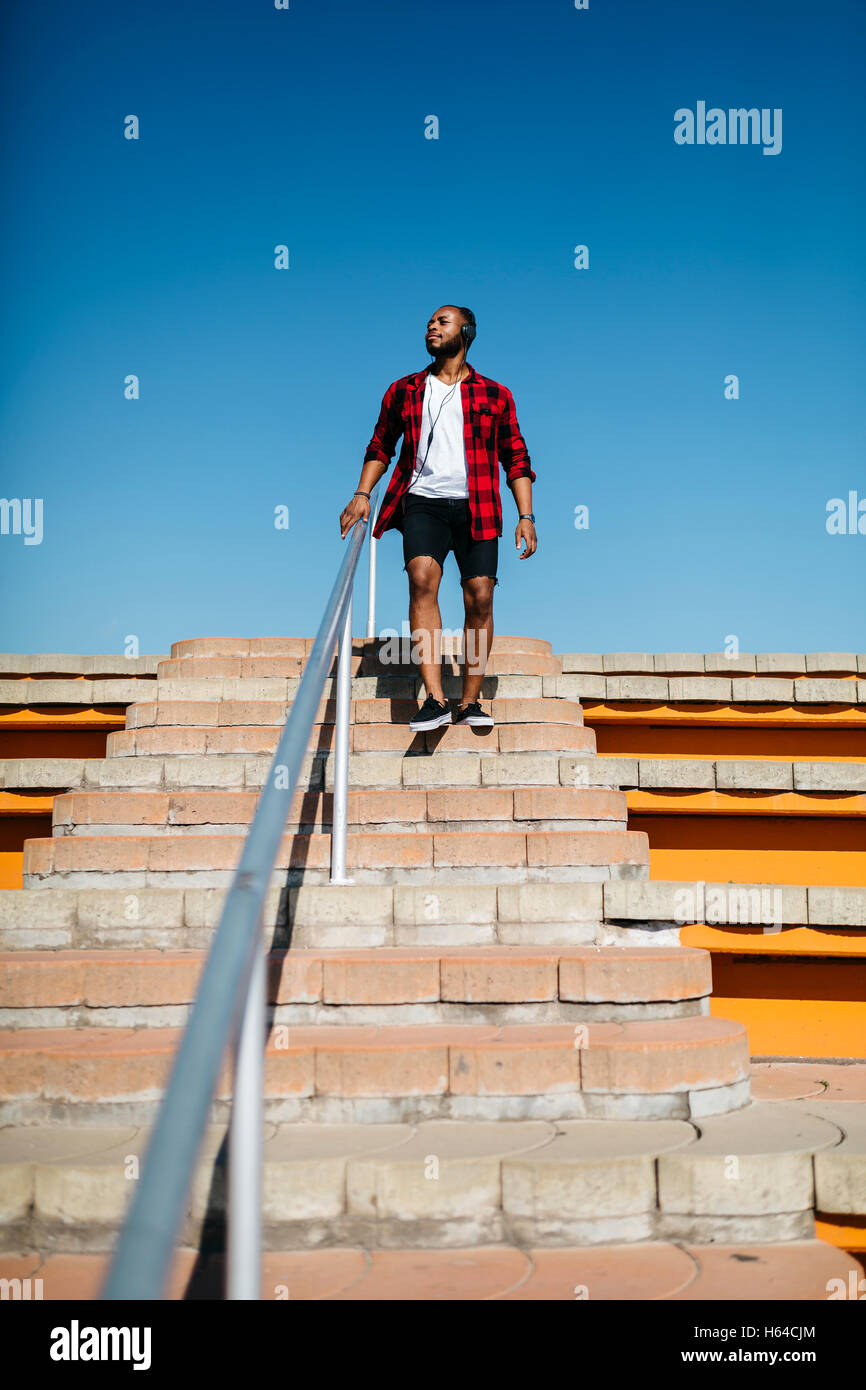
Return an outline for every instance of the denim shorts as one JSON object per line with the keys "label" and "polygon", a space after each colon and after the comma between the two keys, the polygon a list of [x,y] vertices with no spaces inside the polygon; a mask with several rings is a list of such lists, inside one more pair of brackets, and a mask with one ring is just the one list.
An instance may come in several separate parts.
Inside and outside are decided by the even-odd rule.
{"label": "denim shorts", "polygon": [[497,584],[498,538],[476,540],[472,538],[469,503],[467,499],[428,497],[407,492],[404,499],[403,532],[404,570],[412,559],[422,555],[432,556],[444,571],[444,561],[452,549],[459,568],[461,584],[476,577],[491,577]]}

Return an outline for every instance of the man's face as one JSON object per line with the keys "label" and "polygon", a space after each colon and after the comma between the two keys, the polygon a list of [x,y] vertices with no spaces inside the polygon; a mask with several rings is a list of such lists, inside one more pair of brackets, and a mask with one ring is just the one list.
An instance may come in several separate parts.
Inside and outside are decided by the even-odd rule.
{"label": "man's face", "polygon": [[463,341],[461,333],[462,317],[455,306],[443,306],[435,311],[428,322],[425,343],[428,352],[435,358],[455,357],[463,349]]}

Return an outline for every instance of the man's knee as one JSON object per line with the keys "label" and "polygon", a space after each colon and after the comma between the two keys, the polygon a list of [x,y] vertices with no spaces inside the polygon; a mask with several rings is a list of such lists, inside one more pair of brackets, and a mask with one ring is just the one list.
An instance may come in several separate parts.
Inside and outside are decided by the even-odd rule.
{"label": "man's knee", "polygon": [[492,610],[494,587],[494,578],[483,576],[466,580],[463,585],[464,601],[467,613],[478,618],[487,618]]}
{"label": "man's knee", "polygon": [[415,601],[437,597],[442,572],[441,568],[436,560],[428,556],[419,556],[412,560],[406,567],[409,582],[410,600]]}

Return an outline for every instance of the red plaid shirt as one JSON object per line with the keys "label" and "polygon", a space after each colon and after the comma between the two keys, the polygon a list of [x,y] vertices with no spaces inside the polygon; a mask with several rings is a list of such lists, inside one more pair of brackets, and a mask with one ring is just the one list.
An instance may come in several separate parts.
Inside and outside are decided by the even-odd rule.
{"label": "red plaid shirt", "polygon": [[[468,376],[460,385],[464,419],[464,437],[472,537],[477,540],[494,538],[502,535],[502,516],[499,489],[499,462],[505,468],[508,483],[519,477],[537,478],[519,427],[512,393],[504,386],[479,374],[470,366]],[[393,456],[398,439],[403,435],[403,443],[372,534],[378,538],[390,527],[402,529],[403,500],[415,469],[428,367],[393,382],[384,396],[378,421],[364,457],[364,463],[376,458],[387,466]]]}

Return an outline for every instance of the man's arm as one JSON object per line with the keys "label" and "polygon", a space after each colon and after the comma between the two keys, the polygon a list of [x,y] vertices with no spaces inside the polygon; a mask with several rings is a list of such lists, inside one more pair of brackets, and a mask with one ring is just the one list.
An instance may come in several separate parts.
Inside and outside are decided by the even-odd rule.
{"label": "man's arm", "polygon": [[[357,489],[358,493],[371,493],[376,484],[386,472],[403,429],[403,422],[395,407],[395,391],[392,383],[383,398],[377,423],[366,451]],[[370,499],[356,494],[343,511],[340,518],[341,539],[345,537],[359,519],[370,516]]]}
{"label": "man's arm", "polygon": [[[537,477],[532,468],[529,454],[517,420],[516,410],[512,394],[506,389],[506,403],[501,416],[497,437],[498,458],[506,470],[506,479],[515,499],[519,514],[532,514],[532,484]],[[519,519],[515,531],[515,544],[519,552],[521,540],[525,540],[526,548],[519,558],[525,558],[534,553],[537,547],[537,539],[534,525],[531,521]]]}

